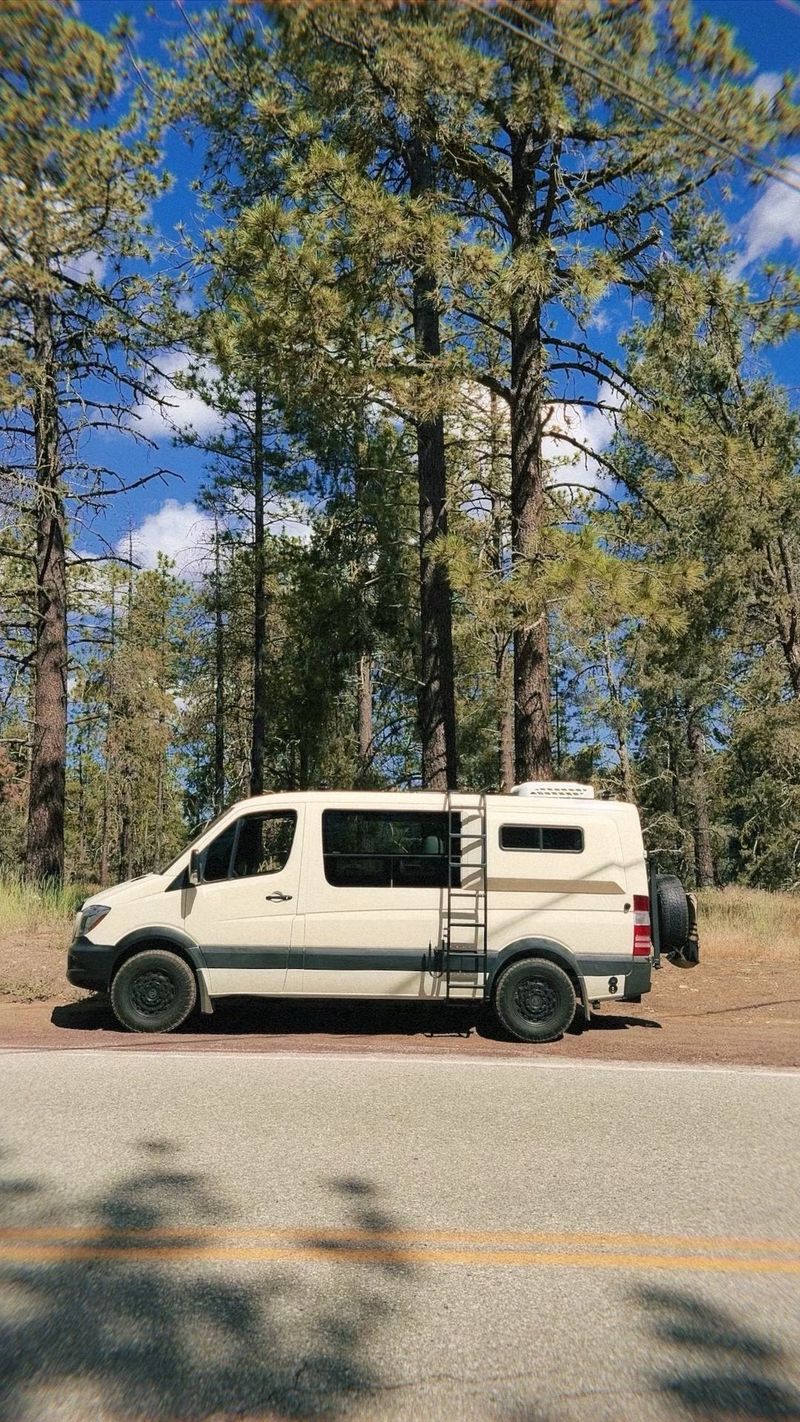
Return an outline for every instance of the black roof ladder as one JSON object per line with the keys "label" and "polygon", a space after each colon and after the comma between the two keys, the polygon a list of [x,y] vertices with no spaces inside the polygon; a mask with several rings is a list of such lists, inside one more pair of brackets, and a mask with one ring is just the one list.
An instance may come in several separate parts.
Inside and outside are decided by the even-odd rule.
{"label": "black roof ladder", "polygon": [[452,1000],[486,999],[488,983],[488,902],[486,796],[480,793],[473,804],[462,802],[455,807],[448,798],[448,875],[443,929],[442,962],[445,998]]}

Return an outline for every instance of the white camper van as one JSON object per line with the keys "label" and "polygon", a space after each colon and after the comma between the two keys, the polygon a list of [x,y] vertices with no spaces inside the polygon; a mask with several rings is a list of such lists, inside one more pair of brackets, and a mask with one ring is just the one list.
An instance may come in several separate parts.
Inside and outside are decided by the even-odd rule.
{"label": "white camper van", "polygon": [[166,1032],[178,1027],[196,1007],[209,1014],[216,998],[245,995],[464,1001],[486,1000],[509,1035],[531,1043],[553,1041],[569,1027],[579,1006],[588,1022],[592,1006],[608,999],[636,1002],[650,989],[652,967],[662,951],[682,966],[697,961],[696,919],[677,878],[649,876],[638,815],[628,803],[595,799],[591,787],[554,782],[519,786],[511,795],[427,792],[286,792],[252,798],[227,809],[166,869],[103,891],[86,901],[78,916],[66,974],[72,985],[109,992],[117,1020],[135,1032]]}

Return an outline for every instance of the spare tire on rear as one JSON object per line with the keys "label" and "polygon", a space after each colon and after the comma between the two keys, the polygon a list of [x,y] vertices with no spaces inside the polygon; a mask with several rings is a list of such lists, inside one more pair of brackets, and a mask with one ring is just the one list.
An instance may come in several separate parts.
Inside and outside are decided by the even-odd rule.
{"label": "spare tire on rear", "polygon": [[687,941],[690,927],[689,910],[686,893],[679,879],[672,875],[658,875],[655,881],[656,900],[658,917],[660,948],[662,952],[666,953],[683,947]]}

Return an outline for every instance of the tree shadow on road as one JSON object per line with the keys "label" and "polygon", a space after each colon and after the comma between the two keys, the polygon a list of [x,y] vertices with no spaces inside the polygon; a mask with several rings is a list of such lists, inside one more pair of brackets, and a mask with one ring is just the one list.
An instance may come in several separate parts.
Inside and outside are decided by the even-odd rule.
{"label": "tree shadow on road", "polygon": [[786,1360],[782,1348],[766,1334],[738,1321],[730,1312],[675,1289],[649,1287],[639,1290],[636,1297],[648,1316],[657,1339],[668,1347],[673,1363],[654,1378],[657,1391],[690,1418],[712,1422],[792,1422],[800,1420],[800,1394],[783,1375]]}
{"label": "tree shadow on road", "polygon": [[[257,1259],[243,1265],[203,1258],[203,1248],[226,1237],[226,1207],[206,1178],[182,1164],[171,1141],[150,1138],[139,1143],[139,1168],[97,1200],[70,1234],[63,1222],[63,1203],[44,1192],[35,1216],[25,1217],[40,1233],[2,1238],[0,1249],[0,1411],[3,1422],[81,1416],[96,1422],[195,1422],[226,1417],[292,1419],[336,1417],[355,1399],[369,1399],[382,1384],[369,1352],[381,1329],[405,1309],[411,1268],[388,1238],[400,1227],[371,1182],[363,1179],[328,1182],[334,1217],[338,1226],[381,1240],[377,1260],[331,1264]],[[296,1241],[307,1248],[321,1249],[321,1237],[310,1230]],[[159,1245],[169,1250],[169,1258],[152,1258]]]}

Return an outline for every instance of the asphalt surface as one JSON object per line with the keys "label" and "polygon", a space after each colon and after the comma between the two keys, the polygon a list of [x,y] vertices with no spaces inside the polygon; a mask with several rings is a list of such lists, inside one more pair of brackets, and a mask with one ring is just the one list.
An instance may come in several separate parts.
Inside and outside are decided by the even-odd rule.
{"label": "asphalt surface", "polygon": [[676,1419],[800,1419],[800,1074],[790,1072],[455,1058],[157,1052],[106,1051],[9,1052],[0,1056],[0,1325],[2,1422],[146,1422],[317,1418],[499,1420],[507,1422],[672,1422]]}

